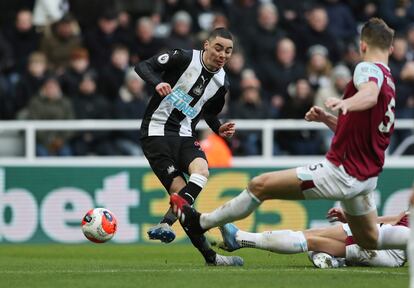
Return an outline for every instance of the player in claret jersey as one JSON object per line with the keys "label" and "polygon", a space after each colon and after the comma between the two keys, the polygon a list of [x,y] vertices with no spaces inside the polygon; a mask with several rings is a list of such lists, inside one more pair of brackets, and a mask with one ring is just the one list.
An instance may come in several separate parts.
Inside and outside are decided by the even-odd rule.
{"label": "player in claret jersey", "polygon": [[[171,204],[175,213],[180,216],[180,220],[188,230],[201,232],[245,217],[252,213],[264,200],[277,199],[298,200],[327,199],[340,201],[356,243],[364,249],[406,249],[409,233],[408,227],[398,226],[376,226],[377,212],[373,192],[384,163],[384,152],[389,144],[394,125],[395,87],[387,62],[391,52],[394,32],[384,21],[378,18],[371,18],[362,28],[360,39],[360,50],[363,61],[357,65],[352,79],[348,84],[342,99],[329,98],[325,104],[328,108],[340,112],[338,118],[326,112],[320,107],[312,107],[305,116],[305,120],[325,123],[335,133],[331,146],[325,160],[320,163],[294,169],[266,173],[253,178],[246,189],[236,197],[212,212],[200,214],[187,204],[185,200],[176,194],[171,195]],[[307,251],[306,240],[303,233],[293,233],[284,240],[288,243],[299,243],[293,247],[299,251]]]}

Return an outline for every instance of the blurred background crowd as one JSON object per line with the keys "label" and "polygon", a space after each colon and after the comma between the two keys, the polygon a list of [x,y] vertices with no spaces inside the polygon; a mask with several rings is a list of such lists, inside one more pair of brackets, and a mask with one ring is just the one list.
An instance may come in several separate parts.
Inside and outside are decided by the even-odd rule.
{"label": "blurred background crowd", "polygon": [[[140,119],[154,87],[147,87],[130,67],[164,50],[173,48],[200,49],[208,31],[216,27],[228,27],[235,35],[235,51],[226,68],[231,85],[226,106],[221,117],[236,119],[302,119],[306,111],[313,105],[322,106],[327,97],[341,97],[346,84],[352,77],[353,70],[360,59],[358,51],[358,31],[364,21],[374,16],[382,17],[396,32],[393,52],[389,64],[396,82],[397,92],[396,117],[414,119],[414,2],[409,0],[308,0],[302,1],[280,0],[61,0],[16,0],[0,2],[0,120],[23,119]],[[79,131],[74,132],[46,131],[38,133],[36,150],[37,156],[58,155],[141,155],[138,131]],[[286,131],[274,133],[274,155],[313,155],[326,153],[328,139],[333,135],[326,131]],[[261,155],[261,131],[242,131],[226,144],[233,155]],[[390,150],[413,132],[406,130],[397,130]]]}

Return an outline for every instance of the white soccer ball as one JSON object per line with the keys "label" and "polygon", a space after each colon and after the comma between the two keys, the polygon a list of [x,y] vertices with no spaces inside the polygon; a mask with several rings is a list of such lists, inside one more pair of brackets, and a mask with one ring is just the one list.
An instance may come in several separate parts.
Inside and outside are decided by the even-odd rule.
{"label": "white soccer ball", "polygon": [[82,231],[86,238],[91,241],[95,243],[103,243],[109,241],[115,234],[117,230],[117,222],[116,218],[113,213],[109,210],[105,208],[96,208],[88,211],[83,218],[81,225]]}
{"label": "white soccer ball", "polygon": [[335,266],[336,260],[330,255],[326,253],[320,252],[314,252],[310,255],[309,255],[311,260],[313,263],[315,267],[323,269],[331,268],[335,268]]}

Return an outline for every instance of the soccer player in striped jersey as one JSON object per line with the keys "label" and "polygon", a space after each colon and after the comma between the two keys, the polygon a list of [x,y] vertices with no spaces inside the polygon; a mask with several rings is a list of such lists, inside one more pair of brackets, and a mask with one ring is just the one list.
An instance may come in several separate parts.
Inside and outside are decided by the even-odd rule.
{"label": "soccer player in striped jersey", "polygon": [[[212,228],[247,217],[264,201],[272,199],[299,200],[327,199],[340,201],[356,243],[363,248],[372,250],[395,249],[406,250],[409,234],[407,227],[397,226],[376,226],[377,212],[373,192],[376,187],[378,178],[384,164],[385,151],[389,144],[394,127],[395,115],[395,87],[391,72],[387,65],[392,46],[394,32],[382,19],[372,18],[361,28],[360,49],[363,61],[356,66],[353,78],[347,85],[342,99],[328,98],[325,105],[334,111],[340,112],[338,118],[319,107],[312,107],[305,116],[305,120],[325,123],[335,133],[329,150],[322,162],[307,166],[261,174],[251,180],[246,190],[222,206],[211,212],[201,214],[187,204],[185,200],[176,194],[171,195],[170,199],[173,210],[180,218],[181,223],[189,230],[200,233]],[[298,234],[299,242],[306,242],[302,236]]]}
{"label": "soccer player in striped jersey", "polygon": [[[177,193],[185,199],[191,205],[206,184],[209,175],[208,166],[205,154],[195,136],[195,128],[202,116],[213,131],[222,137],[229,138],[235,133],[235,124],[230,122],[222,124],[217,116],[223,108],[229,84],[223,67],[231,56],[233,49],[232,35],[226,28],[217,28],[212,31],[205,42],[203,50],[186,50],[176,49],[162,53],[138,64],[135,69],[141,78],[154,88],[154,93],[147,107],[141,126],[141,140],[143,151],[151,167],[169,194]],[[243,265],[241,257],[218,255],[210,246],[203,234],[192,234],[187,232],[190,239],[202,254],[209,265]],[[176,220],[175,215],[169,210],[159,224],[151,228],[148,233],[150,239],[156,239],[168,243],[175,239],[175,234],[171,227]],[[188,183],[184,175],[189,175]]]}

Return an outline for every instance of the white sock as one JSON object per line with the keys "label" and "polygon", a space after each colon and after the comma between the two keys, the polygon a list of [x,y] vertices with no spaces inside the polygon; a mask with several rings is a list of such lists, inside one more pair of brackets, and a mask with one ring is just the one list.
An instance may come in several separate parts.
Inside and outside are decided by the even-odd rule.
{"label": "white sock", "polygon": [[395,226],[388,224],[379,227],[378,244],[377,248],[381,250],[388,249],[395,249],[406,250],[407,247],[410,230],[408,227],[397,225]]}
{"label": "white sock", "polygon": [[192,174],[191,174],[189,178],[189,182],[191,182],[197,185],[203,189],[207,182],[207,178],[200,174],[194,173]]}
{"label": "white sock", "polygon": [[307,242],[303,232],[299,231],[285,230],[279,230],[277,231],[268,231],[261,233],[251,233],[243,231],[238,231],[236,235],[236,241],[243,247],[256,248],[273,252],[281,254],[291,254],[300,253],[308,251]]}
{"label": "white sock", "polygon": [[261,204],[260,200],[251,193],[246,189],[234,198],[210,213],[205,213],[201,214],[200,220],[200,224],[203,229],[208,229],[219,226],[238,220],[242,219],[246,217],[250,214]]}

